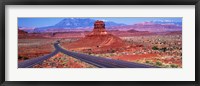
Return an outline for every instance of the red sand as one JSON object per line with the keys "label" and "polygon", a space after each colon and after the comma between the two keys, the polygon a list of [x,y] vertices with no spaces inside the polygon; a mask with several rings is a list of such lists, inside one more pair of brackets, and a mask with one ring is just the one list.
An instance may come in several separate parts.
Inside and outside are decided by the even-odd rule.
{"label": "red sand", "polygon": [[150,58],[159,56],[156,54],[143,54],[141,55],[125,55],[116,57],[112,57],[112,58],[117,59],[128,61],[132,60],[131,61],[142,59],[145,58]]}

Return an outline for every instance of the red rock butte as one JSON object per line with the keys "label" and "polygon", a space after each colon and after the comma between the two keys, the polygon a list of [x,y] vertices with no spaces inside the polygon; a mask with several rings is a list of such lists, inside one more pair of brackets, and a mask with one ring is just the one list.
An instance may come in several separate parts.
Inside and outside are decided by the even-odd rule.
{"label": "red rock butte", "polygon": [[88,35],[106,35],[107,33],[107,32],[105,28],[105,23],[102,21],[97,20],[94,24],[94,28],[91,34]]}
{"label": "red rock butte", "polygon": [[103,53],[108,51],[111,50],[118,48],[121,48],[125,46],[126,44],[125,42],[118,37],[111,34],[106,31],[105,27],[105,23],[102,21],[97,20],[94,24],[94,28],[92,32],[87,35],[83,38],[82,38],[77,41],[73,42],[69,44],[67,44],[66,48],[68,49],[80,51],[85,51],[89,50],[93,52],[99,52]]}

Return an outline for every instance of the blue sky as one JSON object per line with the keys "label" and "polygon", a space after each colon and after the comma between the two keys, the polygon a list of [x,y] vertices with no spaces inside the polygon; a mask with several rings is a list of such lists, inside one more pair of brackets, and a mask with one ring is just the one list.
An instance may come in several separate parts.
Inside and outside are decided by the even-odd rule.
{"label": "blue sky", "polygon": [[[130,25],[133,24],[142,22],[151,21],[167,21],[165,20],[169,21],[182,22],[182,18],[180,17],[173,17],[169,18],[165,17],[166,18],[152,17],[108,17],[104,18],[98,17],[94,17],[96,18],[90,18],[96,20],[111,21],[118,23],[122,23]],[[18,18],[18,26],[23,27],[29,27],[33,28],[34,27],[38,27],[51,26],[57,23],[63,19],[64,19],[64,17],[62,18]]]}

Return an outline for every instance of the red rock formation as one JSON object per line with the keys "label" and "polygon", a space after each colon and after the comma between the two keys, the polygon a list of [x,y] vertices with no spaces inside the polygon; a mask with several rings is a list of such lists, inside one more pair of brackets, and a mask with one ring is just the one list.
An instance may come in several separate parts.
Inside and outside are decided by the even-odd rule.
{"label": "red rock formation", "polygon": [[18,28],[18,34],[21,35],[26,35],[28,33],[22,30],[19,30]]}
{"label": "red rock formation", "polygon": [[23,30],[18,29],[18,39],[32,39],[43,38],[47,38],[43,36],[45,36],[45,34],[32,34],[27,32]]}
{"label": "red rock formation", "polygon": [[19,30],[18,28],[18,37],[19,39],[26,38],[28,33],[22,30]]}
{"label": "red rock formation", "polygon": [[108,34],[105,28],[105,23],[102,21],[97,20],[94,25],[94,28],[91,34],[90,34],[87,36],[94,35],[104,35]]}
{"label": "red rock formation", "polygon": [[83,38],[70,44],[69,44],[66,46],[64,46],[68,49],[80,51],[90,51],[95,53],[99,52],[100,53],[108,52],[113,50],[117,51],[115,50],[125,47],[126,43],[118,37],[115,36],[107,32],[105,28],[105,23],[102,21],[96,21],[94,25],[94,27],[93,31],[89,34],[87,35]]}

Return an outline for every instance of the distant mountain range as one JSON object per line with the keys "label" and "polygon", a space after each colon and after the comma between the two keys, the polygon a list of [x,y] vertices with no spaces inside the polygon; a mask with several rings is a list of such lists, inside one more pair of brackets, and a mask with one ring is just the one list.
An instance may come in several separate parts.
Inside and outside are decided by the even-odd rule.
{"label": "distant mountain range", "polygon": [[[156,21],[149,21],[145,22],[137,23],[133,25],[128,25],[120,23],[118,23],[110,21],[104,21],[106,25],[106,29],[109,30],[126,30],[124,31],[130,30],[145,31],[154,32],[158,32],[175,31],[181,31],[182,29],[182,22],[166,20],[164,21],[158,20]],[[30,33],[35,32],[60,32],[73,31],[77,31],[92,30],[94,25],[94,23],[96,20],[88,18],[65,18],[56,24],[51,26],[42,27],[30,28],[19,27],[19,29],[23,30]]]}
{"label": "distant mountain range", "polygon": [[142,31],[157,32],[161,32],[172,31],[181,31],[182,30],[182,26],[177,25],[172,23],[164,23],[160,24],[162,23],[148,22],[141,22],[143,23],[138,23],[133,25],[119,26],[109,27],[108,29],[116,30],[120,30],[118,29],[123,30],[125,31],[135,29],[133,30]]}
{"label": "distant mountain range", "polygon": [[[34,32],[45,32],[49,30],[52,31],[58,30],[69,29],[80,29],[89,28],[93,28],[95,20],[88,18],[66,18],[62,20],[56,24],[51,26],[43,27],[39,27],[34,29]],[[106,27],[115,26],[122,26],[126,24],[117,23],[109,21],[105,21]]]}
{"label": "distant mountain range", "polygon": [[155,21],[150,21],[150,22],[158,24],[173,24],[178,26],[182,26],[182,22],[180,21],[176,21],[164,20],[166,21],[161,20],[157,20]]}
{"label": "distant mountain range", "polygon": [[31,33],[33,32],[35,28],[30,28],[22,27],[18,27],[19,30],[22,30],[26,32]]}

